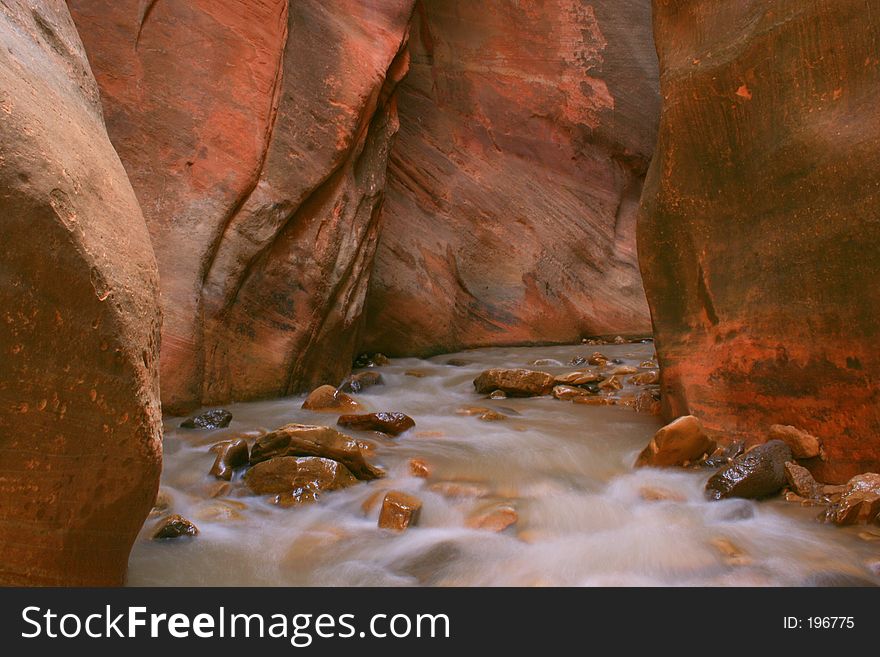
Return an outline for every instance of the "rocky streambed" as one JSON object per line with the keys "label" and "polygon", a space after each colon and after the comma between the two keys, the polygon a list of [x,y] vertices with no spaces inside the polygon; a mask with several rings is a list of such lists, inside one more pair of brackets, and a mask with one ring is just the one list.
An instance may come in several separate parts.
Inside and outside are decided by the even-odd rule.
{"label": "rocky streambed", "polygon": [[[165,460],[160,498],[131,555],[129,585],[795,585],[880,583],[880,525],[836,526],[816,520],[820,509],[791,494],[758,501],[733,497],[710,501],[706,482],[736,454],[710,454],[713,467],[652,467],[689,459],[674,450],[710,446],[695,428],[656,434],[662,423],[654,414],[657,396],[653,344],[635,343],[474,350],[427,359],[363,360],[359,376],[338,389],[328,387],[306,396],[228,406],[227,412],[182,428],[186,418],[166,417]],[[545,373],[519,376],[500,371],[519,368]]]}

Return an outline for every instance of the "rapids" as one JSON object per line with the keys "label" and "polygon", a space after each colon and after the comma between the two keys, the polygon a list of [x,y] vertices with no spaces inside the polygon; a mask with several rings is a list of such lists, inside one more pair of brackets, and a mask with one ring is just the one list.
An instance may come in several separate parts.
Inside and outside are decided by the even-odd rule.
{"label": "rapids", "polygon": [[[417,427],[395,439],[377,438],[375,434],[343,431],[377,444],[371,461],[385,468],[389,477],[325,495],[314,505],[281,509],[256,496],[210,497],[218,484],[208,473],[215,455],[207,449],[222,438],[256,435],[290,422],[335,425],[336,414],[301,410],[303,396],[226,406],[235,416],[229,428],[211,431],[179,430],[181,418],[166,417],[163,488],[174,500],[170,510],[194,521],[202,533],[194,539],[160,542],[149,540],[155,520],[148,520],[134,548],[128,573],[128,585],[372,585],[559,586],[624,585],[655,586],[843,584],[854,581],[880,582],[865,564],[880,558],[880,529],[838,528],[815,521],[819,510],[776,501],[705,501],[702,488],[711,471],[632,469],[634,459],[660,425],[658,418],[626,408],[579,405],[549,397],[491,400],[473,392],[472,379],[488,367],[529,367],[537,359],[555,359],[561,365],[532,367],[557,374],[576,369],[563,363],[596,350],[635,366],[653,356],[653,344],[642,343],[594,347],[585,345],[473,350],[426,359],[397,359],[379,369],[386,383],[353,395],[371,410],[402,411],[415,419]],[[398,535],[377,528],[377,506],[365,515],[361,504],[379,490],[396,489],[416,494],[424,503],[419,525]],[[514,505],[519,522],[500,533],[467,528],[468,516],[499,503]],[[429,488],[438,481],[472,481],[484,496],[451,498]],[[466,405],[490,407],[510,416],[505,421],[489,422],[455,413]],[[433,469],[428,480],[409,475],[408,459],[423,458]],[[681,501],[645,501],[639,491],[646,487],[665,489]],[[732,556],[717,548],[719,540],[735,545],[739,554]],[[446,364],[452,357],[468,361],[463,367]],[[421,377],[404,374],[416,369]]]}

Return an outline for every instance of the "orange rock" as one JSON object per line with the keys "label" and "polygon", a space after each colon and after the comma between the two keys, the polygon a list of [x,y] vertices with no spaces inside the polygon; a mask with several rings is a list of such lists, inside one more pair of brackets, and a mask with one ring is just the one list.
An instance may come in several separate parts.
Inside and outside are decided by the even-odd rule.
{"label": "orange rock", "polygon": [[410,459],[408,464],[410,473],[415,477],[428,478],[431,473],[431,469],[425,460],[416,458]]}
{"label": "orange rock", "polygon": [[652,466],[657,467],[682,465],[699,460],[705,454],[711,453],[715,448],[715,442],[706,435],[699,420],[693,416],[683,416],[660,429],[639,456],[634,467]]}
{"label": "orange rock", "polygon": [[445,433],[442,431],[419,431],[414,434],[414,437],[419,438],[425,439],[436,438],[441,438],[445,436]]}
{"label": "orange rock", "polygon": [[555,376],[555,383],[562,384],[573,386],[577,386],[600,381],[603,376],[592,370],[581,370],[571,372],[561,375]]}
{"label": "orange rock", "polygon": [[802,498],[811,499],[819,497],[819,485],[815,480],[807,469],[792,462],[785,462],[785,474],[787,483],[796,494]]}
{"label": "orange rock", "polygon": [[601,366],[603,367],[607,365],[608,359],[606,356],[599,352],[594,352],[588,359],[587,361],[590,365]]}
{"label": "orange rock", "polygon": [[659,372],[655,370],[650,371],[637,374],[629,379],[629,383],[636,385],[649,385],[658,384],[660,380]]}
{"label": "orange rock", "polygon": [[612,374],[622,376],[633,374],[637,374],[638,370],[637,368],[630,366],[619,366],[613,370]]}
{"label": "orange rock", "polygon": [[244,478],[245,483],[255,494],[273,494],[281,496],[274,501],[285,505],[287,502],[299,504],[313,501],[322,493],[348,487],[357,483],[357,480],[346,467],[339,462],[324,458],[282,456],[258,463],[249,469]]}
{"label": "orange rock", "polygon": [[577,397],[586,396],[590,394],[587,390],[575,386],[565,385],[558,385],[553,388],[553,396],[557,399],[569,401]]}
{"label": "orange rock", "polygon": [[831,520],[839,525],[867,524],[880,517],[880,474],[872,473],[866,473],[852,478],[847,484],[839,502],[829,510]]}
{"label": "orange rock", "polygon": [[390,491],[384,498],[378,521],[378,527],[398,531],[402,531],[418,523],[422,505],[421,500],[407,493],[399,491]]}
{"label": "orange rock", "polygon": [[466,406],[458,408],[456,411],[457,414],[467,416],[480,415],[490,410],[491,409],[484,407],[480,407]]}
{"label": "orange rock", "polygon": [[379,413],[355,414],[342,415],[338,418],[337,424],[344,427],[367,431],[377,431],[384,434],[396,436],[410,429],[415,426],[415,421],[404,413],[396,412],[377,412]]}
{"label": "orange rock", "polygon": [[483,421],[493,422],[506,420],[507,416],[503,414],[493,410],[488,410],[479,416],[479,419]]}
{"label": "orange rock", "polygon": [[584,397],[576,397],[572,399],[573,403],[596,406],[612,406],[617,404],[616,400],[607,397],[589,396]]}
{"label": "orange rock", "polygon": [[599,388],[606,391],[615,391],[623,389],[623,384],[619,377],[614,375],[603,381],[598,384]]}
{"label": "orange rock", "polygon": [[710,545],[718,551],[722,556],[724,561],[727,565],[738,566],[746,566],[751,564],[752,560],[742,549],[727,538],[717,537],[710,540]]}
{"label": "orange rock", "polygon": [[330,385],[322,385],[311,392],[303,403],[301,408],[309,410],[327,412],[356,412],[361,409],[361,405],[354,399]]}
{"label": "orange rock", "polygon": [[467,527],[477,529],[495,532],[500,532],[518,522],[519,517],[514,507],[507,504],[501,504],[481,511],[469,517],[466,523]]}
{"label": "orange rock", "polygon": [[821,447],[818,439],[814,436],[791,426],[775,424],[771,426],[768,435],[768,440],[778,439],[788,444],[795,459],[807,459],[814,458],[819,456]]}

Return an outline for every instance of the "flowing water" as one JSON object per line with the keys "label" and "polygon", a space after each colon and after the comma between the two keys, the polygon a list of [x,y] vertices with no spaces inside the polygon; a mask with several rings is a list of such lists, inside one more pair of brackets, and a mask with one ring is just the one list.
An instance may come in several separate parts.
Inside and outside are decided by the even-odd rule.
{"label": "flowing water", "polygon": [[[394,440],[360,432],[346,432],[376,445],[371,461],[385,468],[389,477],[324,495],[316,504],[282,509],[257,496],[244,496],[245,487],[236,481],[227,497],[211,498],[219,483],[207,474],[215,457],[208,447],[219,440],[242,436],[252,437],[290,422],[334,425],[337,415],[301,410],[302,397],[227,406],[235,416],[229,428],[211,431],[179,430],[180,418],[166,417],[165,458],[162,486],[172,499],[171,510],[193,520],[202,532],[196,538],[160,542],[149,540],[155,521],[149,519],[131,554],[129,585],[515,585],[646,585],[650,586],[842,584],[857,581],[880,583],[872,569],[880,558],[880,529],[838,528],[816,522],[817,510],[776,500],[757,503],[743,500],[705,501],[702,488],[711,471],[632,469],[632,462],[660,425],[658,418],[626,408],[574,404],[549,397],[491,400],[475,393],[471,380],[487,367],[528,367],[537,359],[555,359],[561,364],[533,368],[557,374],[573,370],[563,363],[596,350],[635,366],[654,355],[651,343],[617,345],[479,349],[427,359],[398,359],[379,369],[386,383],[354,395],[370,410],[402,411],[415,419],[418,426]],[[361,506],[378,491],[403,490],[424,501],[419,525],[397,535],[377,527],[378,504],[365,513]],[[500,504],[515,507],[518,522],[499,533],[467,527],[468,519]],[[491,423],[455,412],[462,406],[493,407],[509,418]],[[432,469],[429,480],[411,476],[408,465],[410,458],[424,459]],[[644,500],[647,488],[664,490],[674,500]],[[453,357],[469,362],[462,367],[446,364]]]}

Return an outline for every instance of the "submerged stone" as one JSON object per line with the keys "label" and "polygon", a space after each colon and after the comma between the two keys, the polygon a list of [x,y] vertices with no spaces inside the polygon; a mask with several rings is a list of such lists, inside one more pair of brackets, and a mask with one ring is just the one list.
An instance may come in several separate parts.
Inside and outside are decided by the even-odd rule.
{"label": "submerged stone", "polygon": [[337,421],[337,425],[358,430],[375,431],[394,436],[398,435],[414,427],[416,423],[412,418],[403,413],[397,412],[380,412],[376,413],[341,415]]}
{"label": "submerged stone", "polygon": [[180,424],[180,428],[193,429],[203,429],[208,430],[227,427],[230,423],[233,417],[231,413],[224,409],[214,409],[193,417],[188,418]]}
{"label": "submerged stone", "polygon": [[157,524],[152,537],[155,540],[161,540],[174,539],[184,537],[196,537],[199,533],[198,528],[190,521],[178,514],[174,514],[163,519]]}

